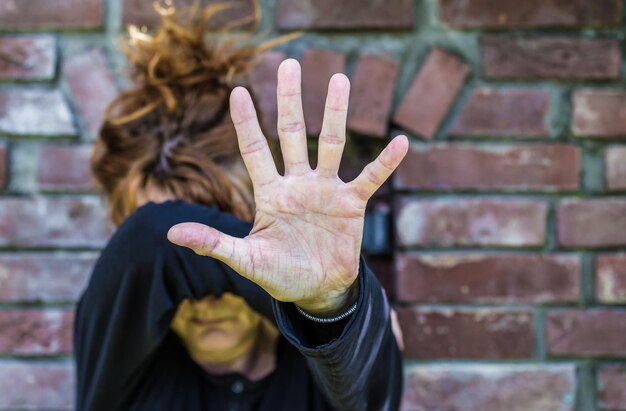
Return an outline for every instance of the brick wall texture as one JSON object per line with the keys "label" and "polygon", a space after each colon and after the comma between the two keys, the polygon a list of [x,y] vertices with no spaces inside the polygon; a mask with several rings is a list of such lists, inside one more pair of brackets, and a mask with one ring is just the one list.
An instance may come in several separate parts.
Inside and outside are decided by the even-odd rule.
{"label": "brick wall texture", "polygon": [[[262,0],[262,27],[273,34],[303,31],[305,35],[264,55],[250,77],[269,138],[276,139],[275,71],[282,58],[295,57],[302,63],[305,115],[313,149],[319,131],[327,81],[334,72],[344,72],[352,79],[349,137],[341,176],[350,180],[395,134],[408,133],[412,145],[407,158],[374,200],[367,218],[365,251],[397,309],[406,342],[404,411],[625,411],[626,405],[626,96],[624,58],[626,27],[624,0]],[[89,155],[107,103],[128,84],[117,38],[129,23],[153,25],[152,0],[0,0],[0,410],[69,410],[73,408],[72,324],[74,307],[100,249],[114,230],[89,175]],[[224,21],[236,19],[252,7],[251,0],[242,0],[245,7],[227,12]]]}

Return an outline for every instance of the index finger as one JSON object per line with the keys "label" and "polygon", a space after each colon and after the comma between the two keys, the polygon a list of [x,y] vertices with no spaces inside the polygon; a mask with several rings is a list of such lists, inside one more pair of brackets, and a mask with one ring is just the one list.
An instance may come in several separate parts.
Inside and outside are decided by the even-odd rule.
{"label": "index finger", "polygon": [[262,132],[252,100],[250,95],[246,89],[242,87],[237,87],[231,92],[230,101],[230,108],[232,120],[236,130],[240,151],[249,174],[255,189],[261,186],[272,182],[279,176],[266,139]]}

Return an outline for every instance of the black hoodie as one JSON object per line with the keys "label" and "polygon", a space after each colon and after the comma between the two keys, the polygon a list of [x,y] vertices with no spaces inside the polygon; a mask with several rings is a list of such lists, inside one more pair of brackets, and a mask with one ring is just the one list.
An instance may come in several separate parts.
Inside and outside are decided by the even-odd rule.
{"label": "black hoodie", "polygon": [[[245,237],[252,225],[216,209],[179,201],[169,201],[161,204],[149,203],[141,207],[122,224],[104,249],[94,269],[88,286],[77,306],[74,340],[77,375],[77,411],[143,410],[147,411],[254,410],[265,411],[398,410],[402,388],[402,359],[391,329],[389,304],[377,280],[362,258],[360,263],[358,309],[354,314],[338,323],[320,324],[307,320],[296,311],[293,304],[276,301],[257,285],[242,277],[218,260],[197,255],[191,250],[170,243],[165,236],[170,227],[180,222],[197,222],[209,225],[232,236]],[[260,381],[250,381],[238,373],[216,376],[210,375],[191,359],[181,341],[169,328],[178,306],[184,298],[200,299],[207,295],[219,296],[225,292],[231,292],[244,298],[253,309],[271,320],[283,335],[278,339],[276,369]]]}

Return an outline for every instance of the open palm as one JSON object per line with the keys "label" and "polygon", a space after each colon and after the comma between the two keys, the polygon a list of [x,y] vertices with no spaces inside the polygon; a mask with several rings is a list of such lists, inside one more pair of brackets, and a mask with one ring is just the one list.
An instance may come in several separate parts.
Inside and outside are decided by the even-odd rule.
{"label": "open palm", "polygon": [[230,104],[232,118],[236,129],[241,153],[253,183],[256,211],[253,228],[249,235],[242,239],[234,238],[202,224],[186,223],[173,226],[167,237],[174,243],[188,247],[198,253],[219,259],[243,276],[258,284],[277,300],[291,302],[314,314],[329,314],[340,310],[347,302],[350,288],[357,278],[365,209],[368,200],[399,164],[408,149],[408,142],[405,136],[398,136],[352,182],[344,183],[337,175],[345,142],[345,129],[350,86],[347,77],[341,74],[334,75],[330,80],[322,129],[319,139],[318,164],[315,170],[311,169],[308,159],[305,128],[300,91],[300,67],[297,61],[291,59],[283,61],[278,70],[278,130],[285,167],[285,175],[281,176],[277,171],[265,138],[262,133],[250,95],[243,87],[233,89]]}

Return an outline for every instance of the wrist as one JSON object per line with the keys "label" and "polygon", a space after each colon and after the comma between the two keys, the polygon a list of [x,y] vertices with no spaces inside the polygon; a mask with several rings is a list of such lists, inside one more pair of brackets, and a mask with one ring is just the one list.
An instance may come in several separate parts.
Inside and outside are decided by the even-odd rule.
{"label": "wrist", "polygon": [[317,317],[333,317],[343,313],[357,302],[359,293],[359,281],[357,280],[349,287],[344,291],[336,293],[331,296],[326,296],[325,298],[294,302],[295,305],[307,313]]}

